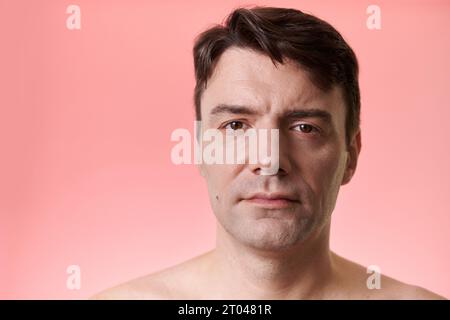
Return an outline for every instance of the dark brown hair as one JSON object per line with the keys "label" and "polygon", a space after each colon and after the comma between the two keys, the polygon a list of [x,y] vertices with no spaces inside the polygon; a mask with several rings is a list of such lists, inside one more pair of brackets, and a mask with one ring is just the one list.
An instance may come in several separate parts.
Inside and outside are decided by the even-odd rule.
{"label": "dark brown hair", "polygon": [[326,92],[336,85],[342,88],[347,109],[346,116],[346,142],[348,146],[352,137],[360,127],[360,94],[358,80],[358,64],[357,59],[353,51],[337,30],[328,23],[314,16],[294,9],[267,7],[254,7],[249,9],[245,8],[239,8],[235,10],[228,16],[223,24],[215,26],[203,32],[196,38],[193,50],[196,82],[194,97],[196,119],[201,121],[201,98],[208,81],[219,58],[224,51],[232,46],[251,49],[266,54],[276,66],[276,62],[283,63],[285,58],[294,61],[307,71],[311,80],[317,87]]}

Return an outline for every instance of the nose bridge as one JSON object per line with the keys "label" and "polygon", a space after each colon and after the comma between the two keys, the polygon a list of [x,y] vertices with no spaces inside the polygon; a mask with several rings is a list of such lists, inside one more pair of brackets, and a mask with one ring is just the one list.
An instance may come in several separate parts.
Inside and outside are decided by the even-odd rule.
{"label": "nose bridge", "polygon": [[[278,169],[277,172],[273,172],[274,175],[287,174],[291,170],[290,159],[290,152],[288,144],[288,138],[286,135],[286,130],[281,126],[282,122],[276,114],[268,114],[260,119],[262,120],[256,125],[258,140],[258,162],[254,164],[249,163],[250,170],[256,174],[261,174],[261,171],[267,170],[267,168],[276,165]],[[265,159],[260,156],[261,155],[269,157],[269,159]],[[265,161],[271,160],[270,165]],[[277,164],[273,164],[276,160]]]}

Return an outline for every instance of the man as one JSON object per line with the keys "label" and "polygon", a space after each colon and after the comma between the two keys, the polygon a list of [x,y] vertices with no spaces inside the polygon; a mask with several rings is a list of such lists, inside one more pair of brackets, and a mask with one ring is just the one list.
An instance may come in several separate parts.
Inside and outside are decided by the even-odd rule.
{"label": "man", "polygon": [[251,9],[240,8],[231,13],[223,26],[216,26],[204,32],[197,38],[194,49],[194,58],[196,78],[195,101],[197,120],[201,120],[202,132],[208,129],[226,130],[279,129],[279,169],[273,174],[263,174],[264,165],[260,163],[228,164],[200,164],[199,169],[207,183],[212,208],[217,219],[217,240],[215,249],[176,266],[131,281],[98,294],[94,299],[436,299],[441,297],[422,288],[406,284],[382,275],[379,288],[369,287],[367,269],[332,252],[329,247],[330,222],[340,186],[349,183],[355,172],[361,147],[360,116],[360,101],[357,60],[352,50],[337,31],[329,24],[315,17],[293,9],[255,7]]}

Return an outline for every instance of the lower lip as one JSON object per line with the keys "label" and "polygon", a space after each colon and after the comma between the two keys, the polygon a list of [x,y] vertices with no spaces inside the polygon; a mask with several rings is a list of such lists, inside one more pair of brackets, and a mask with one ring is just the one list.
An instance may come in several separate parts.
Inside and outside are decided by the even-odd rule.
{"label": "lower lip", "polygon": [[291,206],[297,203],[296,201],[286,200],[288,199],[271,199],[258,198],[254,198],[250,199],[244,200],[252,204],[268,208],[286,208]]}

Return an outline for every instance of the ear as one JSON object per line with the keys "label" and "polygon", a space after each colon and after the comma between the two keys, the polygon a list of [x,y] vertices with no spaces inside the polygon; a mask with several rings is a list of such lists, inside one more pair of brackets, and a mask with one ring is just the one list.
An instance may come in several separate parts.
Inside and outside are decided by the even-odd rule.
{"label": "ear", "polygon": [[205,177],[205,168],[203,163],[201,164],[196,164],[196,166],[199,172],[202,177]]}
{"label": "ear", "polygon": [[344,174],[341,185],[344,185],[350,182],[356,170],[357,164],[358,159],[361,148],[361,130],[359,129],[358,131],[353,137],[347,151],[348,154],[346,166]]}

